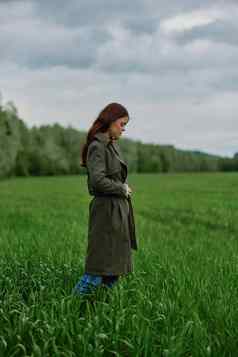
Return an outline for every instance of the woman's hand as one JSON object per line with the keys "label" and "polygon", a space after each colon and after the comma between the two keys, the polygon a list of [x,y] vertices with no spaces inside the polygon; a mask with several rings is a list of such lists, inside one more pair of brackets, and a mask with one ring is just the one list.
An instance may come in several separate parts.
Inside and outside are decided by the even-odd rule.
{"label": "woman's hand", "polygon": [[132,190],[127,183],[123,184],[126,186],[126,195],[127,197],[131,195],[132,191]]}
{"label": "woman's hand", "polygon": [[128,185],[128,192],[130,196],[132,192],[132,190]]}

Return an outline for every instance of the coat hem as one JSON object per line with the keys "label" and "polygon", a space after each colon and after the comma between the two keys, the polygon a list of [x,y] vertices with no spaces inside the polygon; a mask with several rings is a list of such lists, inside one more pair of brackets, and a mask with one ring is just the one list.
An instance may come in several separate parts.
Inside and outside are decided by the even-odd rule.
{"label": "coat hem", "polygon": [[127,275],[131,273],[132,273],[132,271],[124,272],[113,272],[113,271],[109,273],[110,272],[102,272],[91,270],[85,269],[85,273],[95,275],[105,276],[118,275],[118,276],[121,275]]}

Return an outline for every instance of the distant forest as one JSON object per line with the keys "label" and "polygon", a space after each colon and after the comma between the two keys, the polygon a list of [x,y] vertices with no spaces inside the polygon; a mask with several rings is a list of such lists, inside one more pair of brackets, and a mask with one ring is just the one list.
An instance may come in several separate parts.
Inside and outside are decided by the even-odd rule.
{"label": "distant forest", "polygon": [[[22,119],[20,119],[16,108],[12,102],[9,102],[4,105],[0,105],[0,178],[16,176],[66,175],[82,174],[86,174],[86,169],[80,165],[81,159],[81,150],[86,138],[86,133],[70,127],[65,128],[56,123],[52,125],[44,125],[37,127],[28,128]],[[121,138],[119,143],[123,156],[128,165],[129,172],[138,173],[157,173],[190,172],[238,171],[238,152],[231,158],[221,157],[197,151],[188,151],[177,149],[171,145],[148,144],[137,141]]]}

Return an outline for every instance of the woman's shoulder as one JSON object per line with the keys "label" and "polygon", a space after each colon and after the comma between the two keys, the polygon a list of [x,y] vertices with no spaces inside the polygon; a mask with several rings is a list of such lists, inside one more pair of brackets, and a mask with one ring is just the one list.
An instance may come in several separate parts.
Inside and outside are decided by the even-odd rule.
{"label": "woman's shoulder", "polygon": [[88,146],[88,150],[94,150],[95,148],[102,149],[104,145],[103,144],[103,143],[95,138],[93,138],[93,139]]}
{"label": "woman's shoulder", "polygon": [[93,139],[88,146],[87,157],[87,161],[91,159],[94,160],[94,156],[99,154],[101,155],[105,152],[103,143],[95,139]]}

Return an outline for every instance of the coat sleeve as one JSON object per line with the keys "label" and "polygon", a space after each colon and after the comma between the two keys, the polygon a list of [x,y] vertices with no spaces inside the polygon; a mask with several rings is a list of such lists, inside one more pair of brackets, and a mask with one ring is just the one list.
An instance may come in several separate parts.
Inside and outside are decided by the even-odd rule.
{"label": "coat sleeve", "polygon": [[96,141],[95,141],[90,144],[88,148],[87,159],[87,166],[89,177],[90,182],[93,189],[97,192],[102,193],[107,195],[114,194],[120,196],[127,197],[127,189],[125,184],[121,182],[117,182],[111,179],[106,176],[105,152],[104,145]]}

